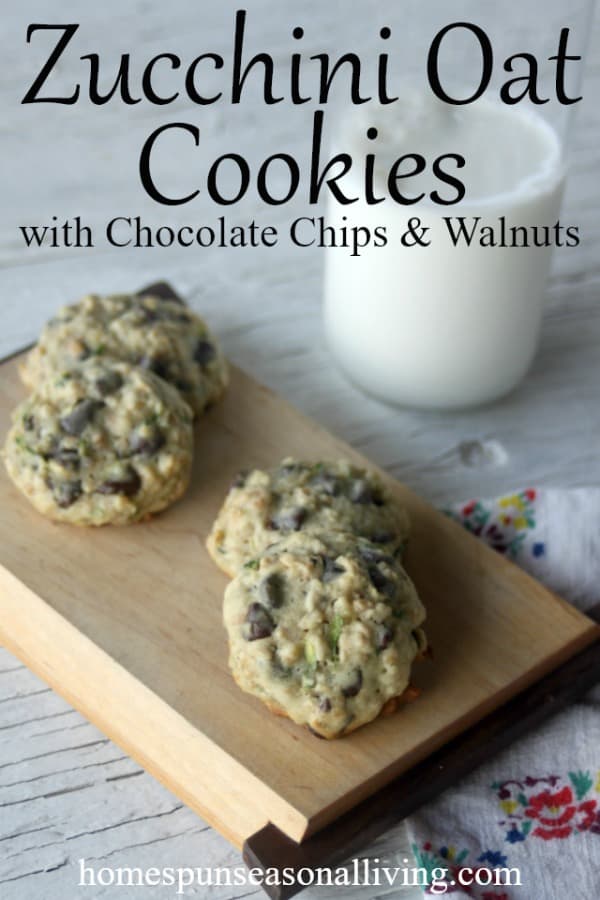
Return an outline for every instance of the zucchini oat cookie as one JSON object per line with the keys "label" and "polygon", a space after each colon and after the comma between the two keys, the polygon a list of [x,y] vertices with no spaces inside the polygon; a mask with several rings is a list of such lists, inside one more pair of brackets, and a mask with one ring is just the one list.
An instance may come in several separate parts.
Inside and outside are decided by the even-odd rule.
{"label": "zucchini oat cookie", "polygon": [[334,738],[350,732],[395,706],[394,701],[408,689],[412,661],[426,648],[426,639],[421,627],[426,615],[413,584],[398,561],[373,542],[347,534],[311,534],[300,532],[289,535],[263,552],[257,559],[249,560],[224,593],[224,620],[229,639],[229,664],[236,682],[245,691],[258,697],[274,712],[285,716],[326,738]]}
{"label": "zucchini oat cookie", "polygon": [[52,519],[82,525],[122,524],[140,520],[164,508],[181,496],[189,483],[193,443],[192,411],[174,388],[152,373],[122,362],[93,358],[44,382],[13,412],[13,425],[7,436],[4,454],[7,470],[14,483],[39,511]]}
{"label": "zucchini oat cookie", "polygon": [[276,468],[268,472],[258,470],[239,474],[233,483],[207,540],[208,551],[218,566],[230,577],[234,577],[246,561],[256,556],[287,533],[298,531],[348,532],[365,537],[388,548],[393,552],[401,551],[408,535],[409,527],[407,512],[394,502],[377,476],[346,461],[310,463],[287,458]]}
{"label": "zucchini oat cookie", "polygon": [[178,299],[141,295],[117,294],[104,297],[91,295],[72,305],[63,307],[56,316],[47,323],[36,346],[31,350],[21,370],[22,381],[32,390],[48,378],[57,375],[81,361],[93,357],[109,357],[138,365],[159,375],[177,388],[197,415],[223,394],[228,380],[227,365],[217,343],[202,319]]}

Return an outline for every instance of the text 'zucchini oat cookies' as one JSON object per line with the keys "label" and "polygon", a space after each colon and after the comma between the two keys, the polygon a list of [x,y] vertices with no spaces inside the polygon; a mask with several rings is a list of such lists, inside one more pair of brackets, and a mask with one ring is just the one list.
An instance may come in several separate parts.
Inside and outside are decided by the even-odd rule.
{"label": "text 'zucchini oat cookies'", "polygon": [[274,712],[285,716],[327,738],[340,737],[396,707],[393,701],[408,689],[412,660],[427,647],[421,626],[426,613],[413,584],[399,562],[376,545],[362,538],[341,534],[320,535],[297,532],[269,547],[258,559],[249,561],[224,592],[224,620],[229,639],[229,664],[236,682],[245,691],[258,697]]}
{"label": "text 'zucchini oat cookies'", "polygon": [[408,537],[409,525],[407,513],[393,501],[377,475],[343,460],[317,463],[303,462],[288,458],[270,472],[256,470],[238,475],[234,481],[207,540],[207,549],[217,565],[231,577],[235,576],[245,562],[261,553],[267,546],[288,533],[296,531],[345,531],[365,537],[396,552],[401,550]]}
{"label": "text 'zucchini oat cookies'", "polygon": [[40,512],[53,519],[79,525],[123,524],[140,520],[164,508],[181,496],[189,483],[193,449],[192,411],[176,389],[152,373],[128,364],[108,359],[92,359],[41,384],[13,413],[13,425],[7,436],[4,455],[8,472],[14,483]]}
{"label": "text 'zucchini oat cookies'", "polygon": [[227,364],[214,337],[210,333],[203,319],[176,298],[165,299],[149,295],[116,294],[104,297],[91,295],[72,305],[63,307],[45,326],[37,344],[30,352],[21,369],[21,378],[33,390],[47,378],[57,375],[76,364],[91,357],[111,357],[148,369],[175,386],[197,415],[221,396],[228,382]]}

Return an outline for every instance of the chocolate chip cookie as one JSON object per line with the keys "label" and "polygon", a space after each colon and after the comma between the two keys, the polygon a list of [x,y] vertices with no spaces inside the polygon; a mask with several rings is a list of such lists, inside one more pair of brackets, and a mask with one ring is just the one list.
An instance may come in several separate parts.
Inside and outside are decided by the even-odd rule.
{"label": "chocolate chip cookie", "polygon": [[137,521],[163,509],[181,496],[189,483],[193,442],[192,411],[174,387],[149,371],[110,359],[91,358],[75,367],[42,381],[34,392],[15,409],[4,452],[7,470],[14,483],[38,511],[55,520],[80,525],[122,524]]}
{"label": "chocolate chip cookie", "polygon": [[390,496],[378,476],[345,460],[311,463],[288,458],[272,471],[255,470],[240,473],[234,481],[207,540],[208,551],[218,566],[233,578],[246,561],[255,557],[271,544],[287,534],[298,531],[315,532],[348,532],[365,537],[395,553],[401,551],[408,535],[409,526],[407,513]]}
{"label": "chocolate chip cookie", "polygon": [[160,298],[152,295],[119,294],[107,296],[89,295],[73,305],[63,307],[44,328],[37,344],[31,351],[21,369],[21,378],[31,390],[48,378],[55,376],[88,358],[113,358],[139,366],[158,375],[177,388],[196,414],[218,399],[225,389],[228,380],[227,365],[216,341],[201,318],[176,298]]}
{"label": "chocolate chip cookie", "polygon": [[414,586],[398,560],[375,543],[359,537],[340,533],[309,533],[301,531],[284,537],[247,563],[226,589],[224,600],[224,620],[229,639],[229,665],[239,687],[263,701],[272,710],[326,738],[340,737],[367,723],[389,708],[408,688],[412,662],[426,647],[426,639],[421,627],[426,614]]}

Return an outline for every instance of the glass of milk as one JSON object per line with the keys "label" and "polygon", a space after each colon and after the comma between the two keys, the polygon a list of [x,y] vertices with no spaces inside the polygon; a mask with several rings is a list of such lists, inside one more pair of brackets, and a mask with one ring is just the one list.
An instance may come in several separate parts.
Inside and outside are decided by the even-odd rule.
{"label": "glass of milk", "polygon": [[[385,193],[386,176],[394,160],[406,153],[419,153],[427,160],[427,170],[400,183],[405,196],[426,195],[417,205],[403,206],[388,198],[375,206],[365,203],[360,164],[344,181],[346,193],[362,199],[348,206],[330,199],[325,220],[336,229],[359,227],[386,230],[386,246],[367,245],[354,257],[348,248],[337,246],[325,251],[324,317],[327,340],[336,361],[353,382],[375,396],[392,404],[436,408],[457,408],[489,402],[511,391],[528,371],[537,347],[544,305],[544,293],[554,245],[571,245],[576,236],[566,231],[571,222],[558,223],[566,172],[564,138],[567,115],[554,98],[542,111],[526,99],[517,105],[502,104],[493,88],[473,104],[458,106],[442,103],[425,84],[407,78],[397,103],[384,107],[369,105],[349,114],[337,130],[332,149],[349,152],[357,162],[368,153],[376,153],[376,181]],[[432,160],[449,153],[459,153],[467,160],[464,168],[445,167],[465,183],[465,198],[457,205],[441,206],[428,197],[435,188],[448,199],[457,193],[432,174]],[[409,220],[417,216],[429,246],[405,246],[401,238],[408,232]],[[377,128],[377,139],[367,138],[369,128]],[[456,60],[455,75],[460,79],[461,63]],[[553,122],[552,107],[559,110]],[[522,34],[517,49],[523,49]]]}

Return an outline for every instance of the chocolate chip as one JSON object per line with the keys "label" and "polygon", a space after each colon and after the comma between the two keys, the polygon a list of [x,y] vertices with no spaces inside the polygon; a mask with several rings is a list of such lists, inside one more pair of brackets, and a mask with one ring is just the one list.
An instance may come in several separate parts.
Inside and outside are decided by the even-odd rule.
{"label": "chocolate chip", "polygon": [[46,460],[52,460],[58,463],[64,468],[74,472],[80,470],[81,459],[77,448],[59,447],[44,456]]}
{"label": "chocolate chip", "polygon": [[358,668],[354,670],[353,677],[349,684],[342,688],[342,692],[343,696],[348,698],[356,696],[361,690],[363,683],[362,669]]}
{"label": "chocolate chip", "polygon": [[108,371],[96,380],[96,387],[99,393],[103,396],[107,396],[116,392],[123,384],[123,377],[116,371]]}
{"label": "chocolate chip", "polygon": [[199,339],[194,347],[193,358],[198,365],[203,366],[207,364],[214,359],[216,352],[213,344],[204,339]]}
{"label": "chocolate chip", "polygon": [[88,398],[82,400],[74,407],[70,413],[60,419],[60,424],[63,430],[69,434],[75,436],[79,436],[92,421],[97,411],[105,405],[103,401]]}
{"label": "chocolate chip", "polygon": [[386,596],[391,599],[396,595],[396,584],[390,579],[375,565],[370,565],[368,568],[368,574],[371,582],[378,592]]}
{"label": "chocolate chip", "polygon": [[349,490],[349,498],[354,503],[363,505],[372,504],[378,506],[383,505],[384,501],[379,490],[375,488],[364,478],[357,478],[350,483]]}
{"label": "chocolate chip", "polygon": [[57,504],[60,508],[65,509],[71,507],[79,498],[82,494],[82,484],[78,479],[73,481],[63,481],[56,483],[51,482],[50,486]]}
{"label": "chocolate chip", "polygon": [[141,308],[141,312],[143,313],[143,320],[145,324],[152,324],[157,321],[161,320],[163,317],[160,311],[154,307],[148,306],[147,307],[144,303]]}
{"label": "chocolate chip", "polygon": [[129,444],[131,449],[134,454],[149,456],[158,452],[165,445],[165,437],[157,428],[148,434],[133,433],[130,438]]}
{"label": "chocolate chip", "polygon": [[169,366],[167,361],[157,357],[144,356],[140,358],[139,363],[140,367],[152,372],[162,378],[168,380],[169,374]]}
{"label": "chocolate chip", "polygon": [[394,631],[392,627],[384,623],[377,626],[375,636],[375,643],[377,651],[381,651],[387,648],[392,642],[394,635]]}
{"label": "chocolate chip", "polygon": [[140,489],[142,482],[140,476],[132,466],[128,466],[120,477],[104,481],[96,490],[96,492],[105,495],[113,495],[118,494],[130,497],[134,496]]}
{"label": "chocolate chip", "polygon": [[267,609],[261,603],[255,602],[249,606],[245,620],[247,625],[246,636],[246,640],[251,641],[262,639],[271,635],[274,629],[275,625]]}
{"label": "chocolate chip", "polygon": [[319,711],[326,713],[331,711],[332,707],[331,700],[327,697],[322,697],[319,702]]}
{"label": "chocolate chip", "polygon": [[84,361],[89,358],[92,354],[92,352],[88,346],[83,342],[82,348],[77,357],[77,361]]}
{"label": "chocolate chip", "polygon": [[389,543],[393,540],[394,536],[393,532],[383,531],[376,531],[370,535],[370,538],[373,543],[382,544]]}
{"label": "chocolate chip", "polygon": [[362,545],[358,547],[360,555],[365,562],[372,563],[384,562],[390,564],[394,563],[393,557],[376,548]]}
{"label": "chocolate chip", "polygon": [[182,306],[186,305],[184,301],[180,298],[166,282],[158,282],[143,288],[135,296],[141,301],[147,298],[157,298],[170,303],[175,303]]}
{"label": "chocolate chip", "polygon": [[270,526],[273,530],[290,531],[299,531],[307,516],[307,512],[305,508],[301,507],[292,507],[290,508],[281,510],[273,516],[270,522]]}
{"label": "chocolate chip", "polygon": [[22,423],[25,431],[30,431],[34,430],[35,426],[35,421],[33,415],[30,414],[23,416]]}
{"label": "chocolate chip", "polygon": [[285,598],[285,583],[283,577],[277,573],[271,573],[262,580],[259,586],[259,595],[262,602],[268,607],[272,609],[276,609],[283,605]]}
{"label": "chocolate chip", "polygon": [[368,482],[364,479],[354,479],[349,486],[349,497],[352,502],[358,504],[368,504],[372,503],[373,492]]}
{"label": "chocolate chip", "polygon": [[326,472],[320,472],[311,478],[309,483],[315,490],[320,491],[330,496],[336,496],[339,492],[339,479],[335,476]]}
{"label": "chocolate chip", "polygon": [[322,581],[325,583],[331,582],[347,570],[330,557],[323,557],[323,570]]}

